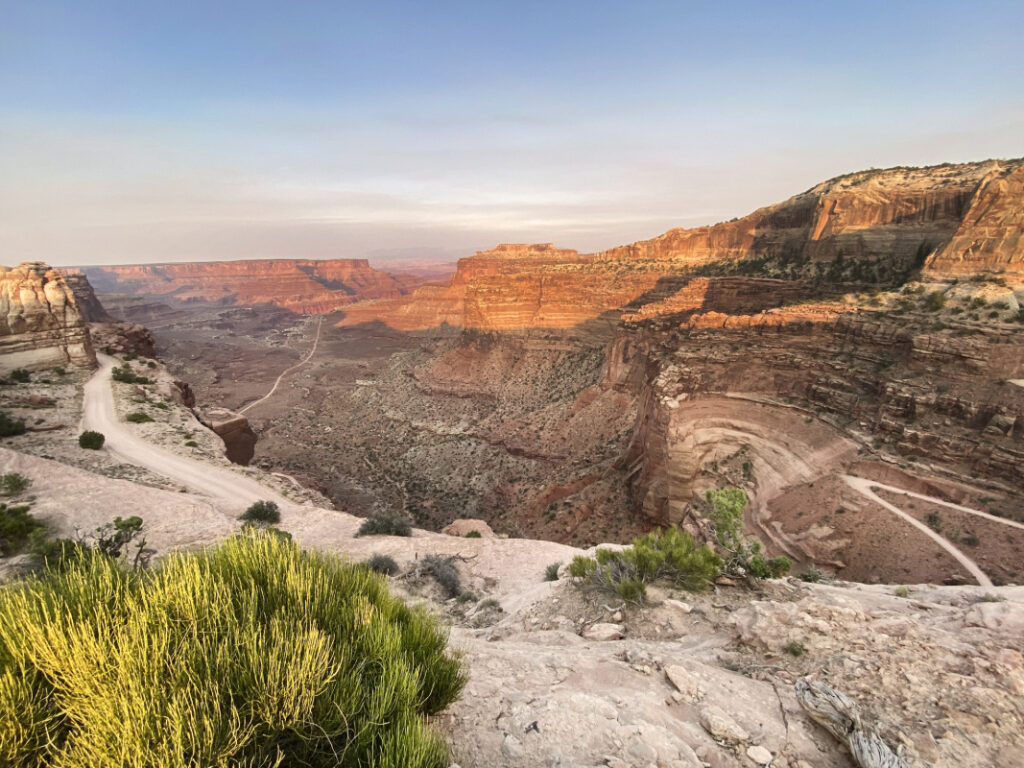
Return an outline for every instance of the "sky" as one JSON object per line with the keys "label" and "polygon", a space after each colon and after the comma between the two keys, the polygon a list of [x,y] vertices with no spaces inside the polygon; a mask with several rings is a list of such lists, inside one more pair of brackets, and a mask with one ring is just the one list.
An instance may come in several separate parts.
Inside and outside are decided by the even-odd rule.
{"label": "sky", "polygon": [[367,258],[384,266],[416,260],[453,260],[501,242],[545,242],[589,252],[655,236],[672,227],[714,223],[792,196],[829,177],[866,168],[1024,156],[1024,2],[1002,2],[666,2],[585,0],[306,2],[0,0],[0,264],[37,260],[69,265],[255,258]]}

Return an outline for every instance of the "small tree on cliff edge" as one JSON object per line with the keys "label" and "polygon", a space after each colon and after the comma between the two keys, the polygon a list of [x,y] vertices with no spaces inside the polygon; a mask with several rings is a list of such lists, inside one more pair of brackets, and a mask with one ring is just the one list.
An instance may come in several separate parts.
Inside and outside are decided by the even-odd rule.
{"label": "small tree on cliff edge", "polygon": [[788,557],[782,556],[766,560],[761,553],[761,542],[747,540],[743,534],[743,514],[748,502],[747,492],[738,488],[727,488],[719,490],[707,490],[706,498],[712,508],[710,518],[714,528],[715,540],[724,555],[723,573],[734,576],[752,576],[756,578],[777,578],[788,572],[792,564]]}

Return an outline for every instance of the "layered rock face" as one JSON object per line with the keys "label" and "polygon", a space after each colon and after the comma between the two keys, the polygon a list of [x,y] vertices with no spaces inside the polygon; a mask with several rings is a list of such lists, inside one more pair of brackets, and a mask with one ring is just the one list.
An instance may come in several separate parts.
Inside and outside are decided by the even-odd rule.
{"label": "layered rock face", "polygon": [[[502,245],[458,262],[457,271],[447,287],[426,286],[401,299],[347,309],[342,326],[378,321],[400,330],[425,330],[445,325],[504,332],[538,329],[576,329],[584,334],[607,332],[624,313],[662,314],[707,307],[712,303],[744,312],[759,311],[800,297],[810,286],[831,283],[867,284],[896,282],[926,262],[933,273],[1004,272],[1008,280],[1024,283],[1022,219],[1024,208],[1024,161],[1015,160],[913,169],[902,168],[854,173],[822,183],[804,193],[732,221],[693,229],[674,229],[658,237],[594,254],[582,254],[550,245]],[[693,279],[731,274],[786,279],[791,282],[772,286],[700,282]],[[738,303],[728,304],[730,290]]]}
{"label": "layered rock face", "polygon": [[394,298],[405,294],[422,283],[423,279],[408,275],[395,275],[371,268],[366,259],[306,260],[281,260],[209,262],[152,265],[87,267],[82,270],[101,293],[129,293],[148,296],[236,305],[273,304],[297,313],[312,314],[329,312],[346,305],[363,300]]}
{"label": "layered rock face", "polygon": [[92,367],[97,364],[88,330],[74,293],[60,272],[40,262],[26,262],[12,268],[0,267],[0,371],[5,373],[17,368],[40,369],[71,365]]}
{"label": "layered rock face", "polygon": [[952,238],[928,260],[927,271],[938,276],[960,276],[987,271],[1003,273],[1016,284],[1024,281],[1024,166],[1018,165],[1013,171],[994,163],[992,168],[979,183],[978,188]]}

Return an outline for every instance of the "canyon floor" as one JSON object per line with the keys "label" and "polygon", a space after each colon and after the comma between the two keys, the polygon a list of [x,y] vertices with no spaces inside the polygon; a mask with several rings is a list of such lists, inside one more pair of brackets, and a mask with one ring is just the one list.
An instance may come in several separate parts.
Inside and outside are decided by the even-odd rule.
{"label": "canyon floor", "polygon": [[[979,379],[976,360],[991,354],[1020,366],[1021,350],[1012,325],[969,320],[957,327],[957,315],[871,313],[872,320],[824,334],[814,326],[780,333],[666,325],[657,317],[625,339],[535,332],[521,337],[468,333],[445,327],[416,332],[396,330],[381,322],[343,325],[344,313],[306,318],[269,306],[246,308],[194,304],[178,306],[124,297],[103,297],[114,312],[149,326],[172,375],[191,384],[200,402],[243,411],[259,436],[254,465],[293,478],[354,515],[400,510],[420,526],[437,531],[456,518],[480,518],[505,535],[543,539],[585,547],[605,541],[624,541],[658,523],[656,516],[637,515],[630,455],[645,450],[644,463],[655,459],[643,430],[656,430],[685,464],[666,458],[654,468],[690,491],[667,491],[676,520],[699,519],[701,510],[685,499],[703,487],[741,486],[755,499],[747,524],[773,553],[793,558],[796,572],[814,566],[849,580],[900,583],[1016,583],[1024,572],[1024,532],[1020,527],[1021,487],[991,474],[994,457],[1012,469],[1014,441],[988,424],[1022,399],[1014,382]],[[872,496],[850,480],[860,477],[918,494],[923,498]],[[911,305],[905,292],[860,299],[865,304]],[[648,428],[644,426],[644,390],[658,399]],[[644,382],[635,380],[656,363],[657,378]],[[887,335],[902,327],[910,341],[895,342]],[[778,311],[800,318],[814,305]]]}

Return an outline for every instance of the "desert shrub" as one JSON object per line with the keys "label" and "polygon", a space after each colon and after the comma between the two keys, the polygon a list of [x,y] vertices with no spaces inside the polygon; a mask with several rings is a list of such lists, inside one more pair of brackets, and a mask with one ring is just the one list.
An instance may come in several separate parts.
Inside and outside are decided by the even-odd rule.
{"label": "desert shrub", "polygon": [[797,578],[805,582],[816,583],[821,581],[823,577],[822,573],[816,566],[812,565],[805,570],[797,575]]}
{"label": "desert shrub", "polygon": [[29,514],[30,506],[26,504],[14,506],[0,503],[0,556],[9,556],[22,551],[29,542],[33,532],[45,529],[44,525]]}
{"label": "desert shrub", "polygon": [[97,432],[88,430],[81,433],[78,440],[80,447],[84,449],[97,450],[101,449],[105,441],[104,434]]}
{"label": "desert shrub", "polygon": [[559,578],[559,571],[562,564],[561,562],[555,562],[548,565],[545,570],[545,581],[557,581]]}
{"label": "desert shrub", "polygon": [[38,565],[47,569],[60,570],[89,556],[94,551],[83,542],[68,538],[47,539],[43,529],[38,529],[29,535],[28,550]]}
{"label": "desert shrub", "polygon": [[134,423],[145,423],[152,422],[155,420],[147,414],[141,411],[137,411],[127,415],[125,419],[127,422]]}
{"label": "desert shrub", "polygon": [[198,443],[194,440],[188,440],[183,444],[187,447],[191,447],[193,448],[198,447]]}
{"label": "desert shrub", "polygon": [[0,437],[22,435],[26,430],[24,421],[10,418],[6,413],[0,412]]}
{"label": "desert shrub", "polygon": [[411,523],[405,518],[395,513],[378,513],[364,520],[357,532],[356,536],[378,535],[411,536]]}
{"label": "desert shrub", "polygon": [[935,291],[928,294],[924,300],[924,307],[929,311],[935,312],[939,311],[945,306],[947,299],[945,294],[940,291]]}
{"label": "desert shrub", "polygon": [[477,530],[471,530],[465,534],[464,538],[482,538],[482,534]]}
{"label": "desert shrub", "polygon": [[12,381],[20,383],[26,383],[31,380],[31,373],[25,369],[19,368],[11,371],[9,376]]}
{"label": "desert shrub", "polygon": [[390,556],[378,553],[373,555],[364,562],[364,565],[375,572],[391,576],[397,574],[400,569],[396,561]]}
{"label": "desert shrub", "polygon": [[461,595],[461,582],[458,570],[451,559],[435,554],[429,554],[424,557],[421,566],[421,570],[434,578],[445,591],[450,599]]}
{"label": "desert shrub", "polygon": [[27,489],[31,484],[31,479],[20,473],[12,472],[3,474],[0,478],[0,495],[7,496],[15,495]]}
{"label": "desert shrub", "polygon": [[240,515],[239,520],[250,523],[269,525],[273,525],[280,522],[280,511],[278,506],[275,502],[266,500],[260,500],[252,504]]}
{"label": "desert shrub", "polygon": [[792,564],[789,558],[783,556],[767,559],[762,555],[760,542],[747,540],[743,534],[743,513],[748,501],[745,491],[738,488],[726,488],[719,490],[707,490],[706,498],[712,508],[709,517],[713,525],[715,539],[718,546],[724,553],[724,573],[735,576],[751,576],[755,578],[777,578],[788,572]]}
{"label": "desert shrub", "polygon": [[577,555],[570,564],[569,573],[572,578],[589,585],[613,591],[625,600],[641,603],[646,593],[646,584],[663,579],[685,589],[694,590],[702,588],[715,578],[721,566],[721,558],[708,547],[699,547],[688,533],[674,527],[666,530],[656,530],[634,539],[632,545],[620,551],[601,549],[597,550],[595,559]]}
{"label": "desert shrub", "polygon": [[786,645],[784,650],[792,656],[797,658],[803,655],[806,650],[804,645],[797,641],[791,641]]}
{"label": "desert shrub", "polygon": [[153,572],[129,572],[111,558],[90,557],[61,571],[47,571],[0,593],[0,764],[14,766],[130,765],[171,767],[245,765],[362,766],[442,768],[450,763],[449,747],[426,719],[455,701],[466,680],[459,657],[446,654],[447,633],[423,610],[411,609],[389,594],[381,576],[323,554],[305,552],[292,544],[261,533],[235,538],[202,554],[171,553]]}
{"label": "desert shrub", "polygon": [[147,384],[152,383],[150,379],[144,376],[137,375],[129,364],[126,363],[121,366],[114,367],[112,370],[112,376],[113,380],[124,383],[135,384]]}

